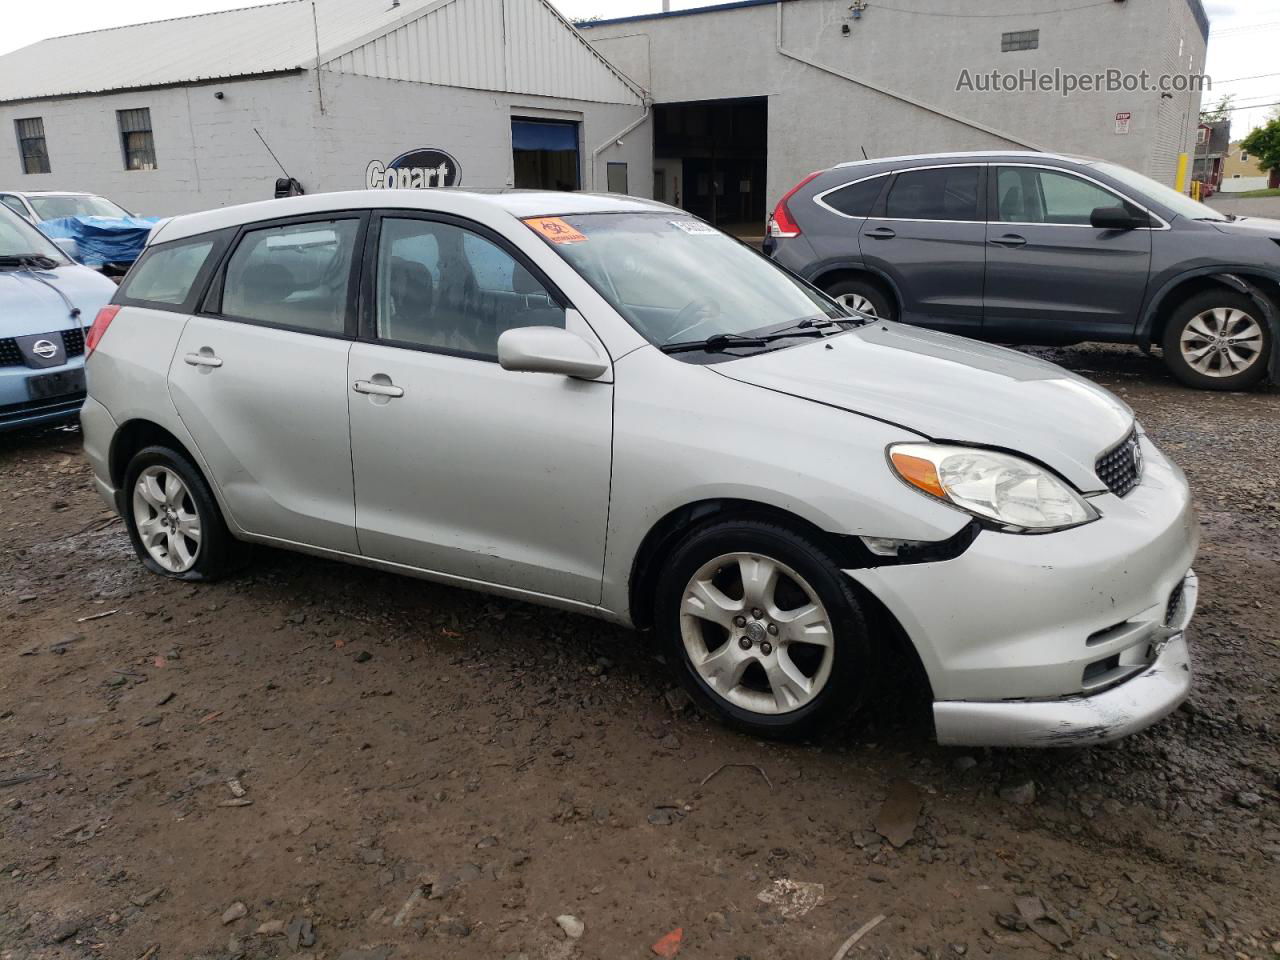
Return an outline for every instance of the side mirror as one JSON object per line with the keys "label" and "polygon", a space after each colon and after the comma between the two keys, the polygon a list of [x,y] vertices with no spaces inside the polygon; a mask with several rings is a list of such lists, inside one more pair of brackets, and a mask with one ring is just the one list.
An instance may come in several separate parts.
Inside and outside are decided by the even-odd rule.
{"label": "side mirror", "polygon": [[69,258],[74,262],[80,262],[80,253],[78,243],[74,238],[68,237],[61,238],[53,238],[52,242]]}
{"label": "side mirror", "polygon": [[1130,230],[1149,225],[1144,218],[1135,216],[1123,207],[1118,206],[1112,207],[1099,207],[1094,209],[1091,214],[1090,223],[1093,228],[1109,230]]}
{"label": "side mirror", "polygon": [[585,380],[593,380],[608,372],[609,365],[591,344],[578,335],[559,327],[532,326],[508,330],[498,337],[498,360],[503,369],[520,372],[552,373]]}

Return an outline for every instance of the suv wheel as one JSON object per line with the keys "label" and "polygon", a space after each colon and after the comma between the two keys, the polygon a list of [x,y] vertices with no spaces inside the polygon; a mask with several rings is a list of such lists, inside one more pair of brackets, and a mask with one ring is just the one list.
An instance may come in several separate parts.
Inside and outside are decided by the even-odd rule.
{"label": "suv wheel", "polygon": [[1163,340],[1165,362],[1175,377],[1185,384],[1201,389],[1238,390],[1247,388],[1258,382],[1266,373],[1271,346],[1271,336],[1266,319],[1256,303],[1248,297],[1225,289],[1207,291],[1190,298],[1175,310],[1166,328]]}
{"label": "suv wheel", "polygon": [[694,533],[675,550],[658,584],[655,623],[686,689],[701,707],[726,719],[732,725],[756,735],[798,735],[837,705],[847,707],[860,701],[869,666],[866,630],[855,596],[836,563],[816,544],[776,524],[744,520],[715,523]]}
{"label": "suv wheel", "polygon": [[165,577],[191,581],[215,579],[230,569],[234,543],[208,486],[199,472],[185,457],[164,446],[151,446],[140,451],[130,460],[125,477],[125,518],[130,537],[139,559],[153,572]]}
{"label": "suv wheel", "polygon": [[825,289],[827,294],[847,309],[859,312],[881,320],[896,320],[896,311],[892,301],[876,284],[863,280],[851,279],[836,282]]}

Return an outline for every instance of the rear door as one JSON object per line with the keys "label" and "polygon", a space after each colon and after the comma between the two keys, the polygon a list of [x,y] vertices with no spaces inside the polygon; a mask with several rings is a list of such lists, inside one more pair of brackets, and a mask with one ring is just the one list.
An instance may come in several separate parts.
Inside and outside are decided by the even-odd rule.
{"label": "rear door", "polygon": [[354,334],[361,246],[367,220],[364,213],[342,213],[250,225],[241,230],[212,285],[203,310],[188,320],[169,370],[171,396],[237,523],[250,534],[301,545],[357,554],[346,379],[347,357]]}
{"label": "rear door", "polygon": [[479,582],[591,604],[600,599],[612,456],[612,383],[503,370],[497,362],[497,338],[503,331],[520,326],[567,326],[605,350],[588,326],[538,270],[494,233],[463,220],[390,211],[376,225],[369,257],[377,262],[365,285],[372,308],[362,340],[352,347],[348,379],[359,542],[365,556],[436,572],[463,581]]}
{"label": "rear door", "polygon": [[860,250],[865,263],[892,279],[902,303],[902,321],[961,333],[978,330],[982,321],[982,299],[986,249],[984,189],[985,166],[981,164],[958,164],[903,170],[895,174],[886,195],[878,202],[876,213],[863,222],[860,233]]}
{"label": "rear door", "polygon": [[983,337],[1021,342],[1127,339],[1135,327],[1150,273],[1152,229],[1100,230],[1089,225],[1094,208],[1123,206],[1138,216],[1147,216],[1143,209],[1099,183],[1075,172],[1035,165],[992,165],[984,312]]}

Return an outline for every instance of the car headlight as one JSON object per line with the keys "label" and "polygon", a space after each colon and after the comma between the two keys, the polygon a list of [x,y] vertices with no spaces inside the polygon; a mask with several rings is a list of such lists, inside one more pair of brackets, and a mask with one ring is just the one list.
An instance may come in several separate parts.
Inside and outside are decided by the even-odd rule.
{"label": "car headlight", "polygon": [[1009,454],[982,449],[934,444],[898,444],[889,449],[890,463],[901,479],[924,493],[1016,532],[1046,532],[1083,524],[1098,518],[1098,512],[1066,483],[1036,464]]}

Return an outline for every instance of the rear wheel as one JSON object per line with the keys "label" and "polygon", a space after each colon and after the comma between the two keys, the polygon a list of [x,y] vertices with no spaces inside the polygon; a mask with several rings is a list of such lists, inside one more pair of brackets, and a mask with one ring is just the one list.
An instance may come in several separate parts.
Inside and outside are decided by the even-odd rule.
{"label": "rear wheel", "polygon": [[752,734],[785,736],[801,734],[837,706],[847,707],[860,701],[869,670],[866,629],[853,592],[838,567],[819,545],[777,524],[746,520],[719,522],[694,533],[676,549],[662,575],[657,592],[656,624],[685,687],[699,705]]}
{"label": "rear wheel", "polygon": [[896,320],[896,310],[892,300],[878,285],[869,281],[858,279],[839,280],[825,288],[826,293],[847,309],[861,313],[882,320]]}
{"label": "rear wheel", "polygon": [[214,579],[231,570],[235,541],[231,536],[208,486],[199,472],[184,456],[165,446],[150,446],[138,452],[129,463],[125,477],[125,518],[132,543],[139,558],[152,572],[169,578],[193,581]]}
{"label": "rear wheel", "polygon": [[1174,311],[1165,330],[1163,341],[1165,362],[1176,378],[1192,387],[1217,390],[1241,390],[1256,384],[1266,373],[1271,347],[1271,335],[1266,319],[1258,305],[1250,298],[1223,288],[1208,291],[1189,298]]}

